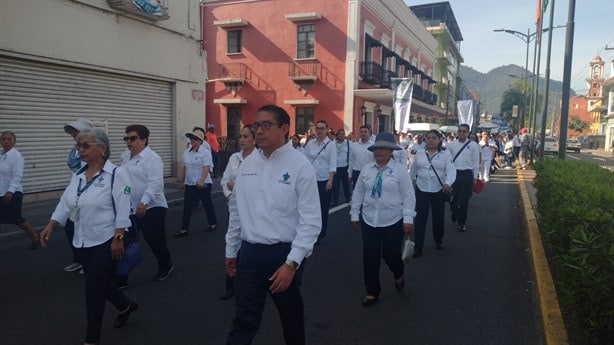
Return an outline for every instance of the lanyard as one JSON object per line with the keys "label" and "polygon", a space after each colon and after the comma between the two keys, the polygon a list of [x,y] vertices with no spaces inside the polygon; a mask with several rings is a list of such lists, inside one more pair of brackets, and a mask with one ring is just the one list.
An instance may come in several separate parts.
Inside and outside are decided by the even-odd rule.
{"label": "lanyard", "polygon": [[77,197],[79,198],[83,192],[85,192],[102,173],[101,171],[98,175],[96,175],[81,189],[82,180],[80,178],[79,181],[79,185],[77,189]]}

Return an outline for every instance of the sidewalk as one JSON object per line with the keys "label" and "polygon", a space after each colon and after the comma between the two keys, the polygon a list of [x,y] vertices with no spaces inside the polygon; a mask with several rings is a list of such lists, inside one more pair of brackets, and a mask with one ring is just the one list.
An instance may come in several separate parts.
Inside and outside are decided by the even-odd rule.
{"label": "sidewalk", "polygon": [[[56,206],[59,201],[59,197],[43,201],[24,202],[22,208],[22,214],[31,224],[36,231],[41,230],[47,223]],[[165,183],[165,194],[169,208],[183,205],[183,194],[180,190],[180,184],[176,182]],[[16,226],[8,224],[2,224],[0,227],[0,238],[23,234],[25,237],[25,233]],[[223,195],[220,183],[221,178],[213,178],[212,195],[212,199]]]}

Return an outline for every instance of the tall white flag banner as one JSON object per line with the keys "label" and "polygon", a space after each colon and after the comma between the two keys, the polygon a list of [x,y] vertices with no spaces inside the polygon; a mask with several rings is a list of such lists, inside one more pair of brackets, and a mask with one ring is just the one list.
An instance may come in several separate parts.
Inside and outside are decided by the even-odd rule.
{"label": "tall white flag banner", "polygon": [[395,119],[395,129],[398,131],[405,132],[410,118],[410,112],[413,89],[413,79],[409,78],[391,78],[392,86],[393,84],[392,94]]}
{"label": "tall white flag banner", "polygon": [[474,104],[473,100],[460,100],[457,102],[458,114],[459,124],[468,124],[473,129],[474,115]]}

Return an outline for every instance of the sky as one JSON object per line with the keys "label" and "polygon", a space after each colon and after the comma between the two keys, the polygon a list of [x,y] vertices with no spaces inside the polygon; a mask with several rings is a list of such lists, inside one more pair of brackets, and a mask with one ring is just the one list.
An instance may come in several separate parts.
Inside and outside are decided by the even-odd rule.
{"label": "sky", "polygon": [[[526,43],[521,39],[510,34],[492,31],[501,28],[526,33],[529,28],[531,33],[535,32],[536,0],[449,0],[464,39],[460,45],[465,65],[484,73],[503,65],[514,64],[524,67],[526,55]],[[599,54],[605,62],[605,78],[613,75],[610,68],[614,55],[614,50],[605,50],[605,47],[614,48],[614,0],[576,0],[574,37],[571,80],[571,86],[578,94],[585,94],[587,89],[586,80],[588,76],[588,64],[595,55]],[[553,29],[550,75],[552,79],[563,81],[563,72],[566,28]],[[567,24],[569,0],[549,0],[548,8],[544,16],[544,27],[548,26],[550,6],[555,2],[553,26]],[[544,34],[542,43],[541,76],[545,73],[544,67],[546,60],[547,34]],[[413,5],[443,1],[419,0],[405,0],[406,4]],[[529,56],[529,72],[533,66],[533,42],[531,42]]]}

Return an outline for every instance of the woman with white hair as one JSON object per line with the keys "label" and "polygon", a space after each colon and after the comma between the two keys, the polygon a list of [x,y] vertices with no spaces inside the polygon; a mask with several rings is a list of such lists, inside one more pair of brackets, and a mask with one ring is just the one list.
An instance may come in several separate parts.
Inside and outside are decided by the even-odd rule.
{"label": "woman with white hair", "polygon": [[106,300],[112,303],[119,313],[114,324],[116,328],[121,327],[126,323],[130,314],[138,308],[137,304],[128,300],[112,281],[117,262],[121,260],[124,253],[124,232],[132,225],[129,218],[131,185],[125,169],[119,169],[108,159],[110,155],[109,139],[104,130],[95,128],[91,130],[84,130],[78,135],[76,144],[80,157],[86,164],[73,175],[70,183],[65,190],[48,224],[40,234],[41,245],[44,247],[52,234],[55,227],[65,224],[68,218],[73,222],[75,232],[72,244],[76,247],[84,268],[87,321],[85,344],[97,344],[100,339],[101,328]]}

